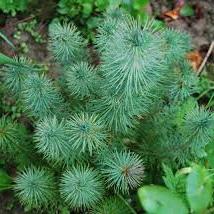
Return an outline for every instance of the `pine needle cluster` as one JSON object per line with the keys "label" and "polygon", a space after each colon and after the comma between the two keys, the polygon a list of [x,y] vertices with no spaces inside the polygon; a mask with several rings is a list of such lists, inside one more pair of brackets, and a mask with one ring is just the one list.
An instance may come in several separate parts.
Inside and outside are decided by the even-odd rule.
{"label": "pine needle cluster", "polygon": [[35,74],[28,77],[25,82],[23,92],[22,91],[23,97],[23,101],[26,108],[33,116],[41,118],[44,117],[55,114],[60,111],[60,108],[62,111],[63,101],[61,95],[57,92],[56,88],[52,85],[51,81],[44,76],[40,76],[37,74]]}
{"label": "pine needle cluster", "polygon": [[109,187],[114,187],[115,191],[124,193],[129,192],[130,189],[134,189],[141,184],[144,176],[144,168],[143,163],[139,156],[133,153],[125,151],[121,151],[121,152],[114,151],[105,158],[104,157],[104,161],[101,164],[102,168],[102,172],[105,178],[106,178],[106,182]]}
{"label": "pine needle cluster", "polygon": [[49,27],[49,33],[50,37],[49,48],[52,53],[54,57],[58,62],[63,64],[70,63],[70,64],[76,60],[74,59],[79,59],[83,58],[84,52],[84,48],[85,44],[84,40],[80,34],[77,30],[77,28],[71,23],[65,23],[62,25],[58,22],[53,22]]}
{"label": "pine needle cluster", "polygon": [[3,152],[7,153],[8,152],[13,152],[13,150],[15,150],[23,143],[24,139],[21,132],[24,132],[21,129],[20,125],[13,121],[8,117],[3,116],[3,117],[0,118],[0,148]]}
{"label": "pine needle cluster", "polygon": [[69,139],[67,134],[67,130],[65,121],[58,121],[56,117],[51,118],[46,118],[40,121],[37,126],[36,131],[34,138],[37,143],[36,146],[39,152],[43,154],[44,154],[45,158],[52,161],[59,162],[66,158],[70,155],[69,151],[71,150],[71,147],[69,143]]}
{"label": "pine needle cluster", "polygon": [[102,197],[104,192],[104,187],[100,178],[99,177],[97,172],[92,169],[89,168],[84,166],[80,166],[76,168],[74,168],[64,173],[61,179],[60,187],[60,191],[63,199],[67,202],[70,207],[77,209],[83,209],[88,208],[95,205]]}
{"label": "pine needle cluster", "polygon": [[37,208],[43,206],[47,206],[54,198],[54,192],[55,194],[54,186],[55,186],[53,178],[47,171],[43,169],[39,169],[31,167],[24,170],[16,177],[15,182],[15,190],[17,195],[20,199],[21,203],[25,205],[30,208]]}
{"label": "pine needle cluster", "polygon": [[67,86],[69,90],[70,93],[75,95],[78,97],[83,99],[83,98],[91,95],[96,93],[99,87],[100,83],[99,77],[97,74],[96,70],[90,65],[86,62],[80,62],[76,64],[69,66],[66,70],[66,78]]}

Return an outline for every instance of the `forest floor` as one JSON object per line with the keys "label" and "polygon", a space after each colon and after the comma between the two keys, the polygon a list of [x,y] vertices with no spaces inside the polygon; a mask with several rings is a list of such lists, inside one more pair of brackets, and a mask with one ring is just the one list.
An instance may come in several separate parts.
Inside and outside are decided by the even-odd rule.
{"label": "forest floor", "polygon": [[[213,0],[188,0],[189,4],[193,7],[195,13],[193,16],[187,17],[178,17],[177,19],[173,20],[172,20],[167,23],[169,27],[171,27],[188,32],[191,36],[193,41],[193,43],[196,49],[199,48],[204,45],[209,45],[210,43],[214,38],[214,19]],[[169,1],[165,0],[152,0],[151,2],[152,12],[154,15],[159,16],[167,11],[169,11],[175,8],[175,6],[173,3],[169,4]]]}
{"label": "forest floor", "polygon": [[[189,0],[188,2],[192,5],[195,11],[194,16],[188,17],[177,17],[176,19],[166,20],[165,21],[168,26],[174,28],[188,32],[191,36],[193,41],[194,49],[200,51],[202,58],[205,56],[208,49],[212,40],[214,40],[214,19],[213,0]],[[14,36],[16,33],[18,24],[24,22],[32,20],[34,18],[30,15],[18,15],[14,17],[7,16],[0,14],[0,18],[4,18],[4,22],[0,24],[1,25],[0,29],[13,43],[19,49],[12,49],[7,43],[3,42],[0,43],[0,51],[10,56],[20,53],[20,50],[24,48],[19,46],[22,44],[27,44],[28,51],[27,51],[26,55],[36,62],[43,63],[48,66],[50,71],[54,72],[55,67],[50,67],[50,57],[48,53],[47,46],[46,42],[39,43],[35,41],[30,34],[26,33],[22,34],[20,39],[18,41]],[[20,214],[25,213],[21,207],[17,206],[16,199],[13,198],[9,192],[5,192],[4,194],[0,194],[0,214]],[[39,15],[35,15],[37,16],[39,21],[36,29],[45,41],[47,38],[48,25],[50,18],[54,16],[54,8],[51,6],[44,5],[44,10],[42,9]],[[161,0],[151,0],[148,10],[150,10],[150,13],[159,19],[163,19],[163,14],[174,9],[175,5],[174,5],[173,1]],[[212,53],[208,60],[208,63],[214,64],[214,53]],[[211,76],[214,81],[214,70],[209,72],[213,72]]]}
{"label": "forest floor", "polygon": [[[193,7],[195,14],[189,17],[184,17],[178,16],[178,18],[174,19],[165,20],[166,25],[173,28],[187,32],[191,35],[192,40],[194,49],[198,50],[202,49],[202,52],[206,50],[214,38],[214,19],[213,0],[188,0],[189,4]],[[23,34],[20,40],[15,39],[13,36],[17,30],[16,28],[18,24],[23,22],[30,21],[34,18],[32,15],[24,16],[26,15],[18,15],[14,17],[8,16],[5,21],[1,27],[1,31],[13,42],[15,46],[23,42],[27,43],[29,51],[27,55],[34,60],[45,63],[49,58],[46,43],[40,44],[35,42],[29,34]],[[163,20],[163,14],[167,12],[171,11],[175,8],[175,4],[168,0],[151,0],[149,5],[149,9],[152,16],[156,17]],[[48,24],[52,15],[54,14],[54,8],[49,10],[45,9],[40,11],[39,14],[35,14],[35,16],[40,21],[36,30],[42,35],[45,40],[47,37],[47,32]],[[5,53],[9,55],[14,55],[18,50],[14,50],[9,47],[6,43],[0,43],[0,50]],[[211,56],[210,60],[214,58]]]}

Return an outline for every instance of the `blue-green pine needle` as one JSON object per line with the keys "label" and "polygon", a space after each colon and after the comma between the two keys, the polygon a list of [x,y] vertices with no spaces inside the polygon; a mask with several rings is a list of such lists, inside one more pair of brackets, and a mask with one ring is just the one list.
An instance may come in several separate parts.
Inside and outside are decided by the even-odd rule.
{"label": "blue-green pine needle", "polygon": [[73,167],[73,169],[69,170],[62,175],[60,186],[60,190],[62,197],[67,204],[72,208],[76,210],[80,209],[84,209],[92,207],[97,203],[100,201],[103,196],[104,191],[102,182],[99,177],[97,172],[94,170],[88,167],[83,166],[79,166],[77,167]]}
{"label": "blue-green pine needle", "polygon": [[105,177],[108,187],[113,187],[113,189],[117,192],[127,193],[129,190],[137,188],[142,182],[144,177],[144,167],[143,162],[140,157],[136,154],[132,152],[128,151],[114,151],[111,155],[107,155],[107,157],[103,159],[101,165],[103,176]]}
{"label": "blue-green pine needle", "polygon": [[31,167],[25,169],[19,173],[15,179],[15,182],[14,189],[18,197],[22,204],[30,208],[40,208],[43,206],[48,206],[54,199],[55,189],[55,185],[54,180],[51,174],[48,173],[47,170],[40,168]]}

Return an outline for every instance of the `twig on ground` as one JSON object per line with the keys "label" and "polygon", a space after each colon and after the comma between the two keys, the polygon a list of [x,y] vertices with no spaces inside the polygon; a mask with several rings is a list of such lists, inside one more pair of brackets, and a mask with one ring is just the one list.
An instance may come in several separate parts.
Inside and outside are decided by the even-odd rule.
{"label": "twig on ground", "polygon": [[30,16],[25,18],[17,21],[18,22],[13,23],[13,25],[16,25],[20,23],[28,21],[36,17],[36,15],[32,15]]}
{"label": "twig on ground", "polygon": [[211,54],[214,47],[214,41],[212,41],[210,45],[209,49],[204,59],[199,68],[197,72],[197,75],[200,76],[200,74],[201,74],[206,63],[208,59]]}

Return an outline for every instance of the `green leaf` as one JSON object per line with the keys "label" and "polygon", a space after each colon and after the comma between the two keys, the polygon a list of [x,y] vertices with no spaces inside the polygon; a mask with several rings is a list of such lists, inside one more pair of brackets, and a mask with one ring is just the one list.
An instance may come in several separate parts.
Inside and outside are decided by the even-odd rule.
{"label": "green leaf", "polygon": [[0,31],[0,37],[4,40],[6,40],[4,41],[8,43],[8,45],[10,45],[14,50],[15,48],[15,47],[11,41],[2,33]]}
{"label": "green leaf", "polygon": [[91,29],[97,28],[96,27],[100,24],[101,20],[99,17],[90,17],[87,21],[86,23],[89,30],[90,28],[91,32],[90,30],[91,34],[92,32],[91,33],[92,30]]}
{"label": "green leaf", "polygon": [[83,12],[84,16],[89,16],[92,12],[93,9],[92,4],[88,3],[85,3],[81,6],[83,6]]}
{"label": "green leaf", "polygon": [[183,16],[194,16],[194,11],[192,7],[193,6],[191,6],[187,4],[186,4],[181,8],[180,13],[180,15]]}
{"label": "green leaf", "polygon": [[63,14],[63,15],[68,13],[68,12],[67,8],[61,8],[57,9],[58,13]]}
{"label": "green leaf", "polygon": [[190,97],[184,101],[175,113],[174,118],[174,122],[179,126],[181,126],[183,123],[184,119],[183,119],[187,113],[192,111],[197,105],[197,101],[192,97]]}
{"label": "green leaf", "polygon": [[137,0],[132,3],[133,4],[133,8],[136,10],[139,10],[146,6],[149,2],[149,0]]}
{"label": "green leaf", "polygon": [[167,26],[166,25],[164,22],[164,21],[159,20],[155,19],[153,23],[153,27],[156,29],[161,29]]}
{"label": "green leaf", "polygon": [[96,1],[95,2],[95,6],[97,7],[98,11],[104,11],[107,7],[109,3],[108,0],[98,0]]}
{"label": "green leaf", "polygon": [[178,172],[174,174],[171,168],[166,165],[163,164],[163,168],[165,175],[163,178],[165,184],[167,188],[169,188],[172,192],[181,193],[185,192],[186,180],[184,175]]}
{"label": "green leaf", "polygon": [[214,168],[214,142],[210,142],[206,147],[207,158],[206,156],[206,158],[208,162],[208,166],[211,168]]}
{"label": "green leaf", "polygon": [[201,213],[202,212],[207,208],[210,203],[212,199],[212,192],[213,194],[212,185],[212,181],[207,170],[203,167],[198,165],[194,165],[191,173],[188,175],[187,180],[187,186],[186,188],[187,198],[191,208],[193,211]]}
{"label": "green leaf", "polygon": [[0,54],[0,65],[5,64],[10,64],[17,65],[18,63],[13,59],[1,53]]}
{"label": "green leaf", "polygon": [[62,214],[70,214],[70,212],[68,208],[67,207],[63,207],[61,211]]}
{"label": "green leaf", "polygon": [[174,193],[167,189],[167,188],[159,186],[144,186],[138,190],[138,195],[140,199],[140,201],[146,211],[151,214],[187,214],[188,210],[185,204],[181,198]]}
{"label": "green leaf", "polygon": [[0,170],[0,191],[2,191],[8,189],[12,186],[12,179],[6,172],[1,169]]}
{"label": "green leaf", "polygon": [[5,13],[11,13],[11,14],[13,17],[16,13],[16,11],[22,11],[26,10],[27,6],[29,1],[27,0],[1,0],[0,3],[0,9]]}

